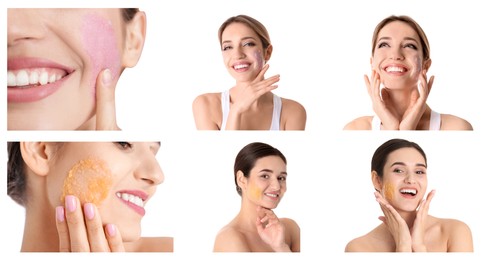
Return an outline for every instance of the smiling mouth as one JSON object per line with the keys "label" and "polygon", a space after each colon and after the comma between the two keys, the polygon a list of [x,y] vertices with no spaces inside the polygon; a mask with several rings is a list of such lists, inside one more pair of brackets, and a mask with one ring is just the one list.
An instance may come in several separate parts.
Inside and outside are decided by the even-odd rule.
{"label": "smiling mouth", "polygon": [[398,73],[406,72],[407,70],[406,68],[397,66],[389,66],[385,68],[385,71],[389,73],[392,72],[400,72]]}
{"label": "smiling mouth", "polygon": [[236,70],[244,69],[249,67],[249,65],[247,64],[237,64],[239,65],[235,65],[232,67]]}
{"label": "smiling mouth", "polygon": [[45,85],[54,83],[69,75],[69,73],[63,69],[45,68],[28,68],[30,69],[10,70],[7,71],[7,87],[26,88]]}
{"label": "smiling mouth", "polygon": [[133,204],[139,207],[144,208],[144,200],[141,198],[135,195],[127,193],[118,192],[117,191],[116,196],[126,202],[132,203]]}
{"label": "smiling mouth", "polygon": [[401,189],[400,192],[401,193],[405,195],[416,196],[418,192],[417,191],[416,189]]}
{"label": "smiling mouth", "polygon": [[279,196],[279,194],[277,194],[265,193],[266,196],[273,198],[278,198]]}

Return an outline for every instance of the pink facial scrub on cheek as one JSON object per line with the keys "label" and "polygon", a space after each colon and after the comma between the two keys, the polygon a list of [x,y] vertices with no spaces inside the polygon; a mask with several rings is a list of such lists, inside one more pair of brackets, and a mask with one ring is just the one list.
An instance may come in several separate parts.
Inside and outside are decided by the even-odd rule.
{"label": "pink facial scrub on cheek", "polygon": [[63,202],[66,195],[73,195],[79,198],[79,199],[82,204],[87,202],[92,203],[98,206],[100,205],[102,201],[106,199],[112,186],[113,178],[111,172],[102,160],[91,158],[87,158],[76,163],[70,170],[64,182],[61,200]]}
{"label": "pink facial scrub on cheek", "polygon": [[255,69],[259,71],[263,68],[264,64],[261,51],[256,51],[254,54],[256,62],[255,67]]}
{"label": "pink facial scrub on cheek", "polygon": [[95,83],[100,71],[104,69],[109,69],[113,77],[113,81],[116,82],[119,76],[121,64],[121,60],[116,37],[116,34],[111,21],[96,14],[88,14],[83,17],[81,33],[83,46],[90,59],[90,63],[92,67],[91,72],[92,74],[89,81],[93,94],[94,99],[95,97]]}

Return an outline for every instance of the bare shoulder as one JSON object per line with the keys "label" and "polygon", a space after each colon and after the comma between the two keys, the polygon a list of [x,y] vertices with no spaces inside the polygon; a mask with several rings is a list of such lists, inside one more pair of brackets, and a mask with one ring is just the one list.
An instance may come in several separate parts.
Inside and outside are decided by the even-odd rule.
{"label": "bare shoulder", "polygon": [[281,98],[282,102],[282,107],[281,118],[282,126],[284,126],[284,130],[304,130],[306,125],[307,114],[305,109],[303,105],[296,101],[291,99]]}
{"label": "bare shoulder", "polygon": [[280,220],[288,229],[292,231],[296,231],[299,232],[300,228],[296,221],[292,219],[288,218],[280,218]]}
{"label": "bare shoulder", "polygon": [[466,120],[457,116],[456,116],[449,114],[441,114],[441,130],[473,130],[473,128],[471,124]]}
{"label": "bare shoulder", "polygon": [[230,225],[229,225],[222,228],[218,233],[215,240],[213,252],[248,252],[250,251],[247,240],[244,234],[237,229]]}
{"label": "bare shoulder", "polygon": [[447,219],[435,218],[438,223],[443,234],[443,236],[447,238],[447,252],[473,252],[473,242],[472,233],[470,228],[467,224],[462,221],[455,219]]}
{"label": "bare shoulder", "polygon": [[344,126],[343,130],[372,130],[372,124],[373,116],[361,116],[363,117],[359,117],[351,121]]}
{"label": "bare shoulder", "polygon": [[174,244],[174,239],[171,237],[143,237],[138,240],[134,242],[124,243],[126,251],[133,252],[173,252]]}
{"label": "bare shoulder", "polygon": [[193,114],[195,123],[198,130],[219,130],[220,124],[222,120],[221,95],[220,93],[207,93],[197,96],[194,100],[192,106]]}

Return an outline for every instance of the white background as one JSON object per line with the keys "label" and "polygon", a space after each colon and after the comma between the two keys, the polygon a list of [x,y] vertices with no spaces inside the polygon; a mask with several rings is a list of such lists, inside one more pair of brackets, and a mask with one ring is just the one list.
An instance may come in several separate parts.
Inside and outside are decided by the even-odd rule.
{"label": "white background", "polygon": [[[385,258],[386,254],[346,254],[342,252],[348,241],[369,231],[378,224],[379,208],[374,200],[370,176],[370,160],[375,149],[387,139],[399,137],[418,142],[428,155],[429,187],[437,190],[430,209],[431,214],[437,217],[458,219],[467,223],[472,229],[476,254],[463,255],[468,259],[480,258],[482,236],[480,200],[480,157],[482,117],[480,111],[481,84],[478,75],[482,55],[481,16],[475,1],[356,1],[274,1],[185,0],[181,1],[116,1],[97,1],[91,4],[67,4],[63,0],[2,2],[1,37],[6,37],[6,7],[137,7],[146,12],[148,24],[145,48],[137,66],[124,72],[117,87],[117,114],[122,133],[12,132],[1,134],[2,141],[27,140],[114,140],[161,140],[162,146],[158,157],[166,177],[153,200],[146,206],[147,214],[143,222],[143,236],[174,236],[176,253],[161,255],[166,258],[205,257],[226,259],[241,258],[243,254],[211,254],[216,231],[232,219],[239,209],[240,199],[235,191],[232,169],[236,154],[246,144],[253,141],[264,141],[280,149],[288,159],[288,191],[276,212],[281,217],[291,217],[301,226],[302,254],[275,256],[282,259],[347,258]],[[308,116],[306,131],[289,133],[251,132],[220,133],[195,131],[191,107],[192,101],[197,95],[207,92],[220,92],[232,86],[233,81],[224,68],[217,36],[217,29],[226,18],[239,14],[247,14],[261,21],[269,31],[274,49],[268,74],[281,74],[280,87],[274,92],[281,96],[296,100],[305,106]],[[432,132],[341,132],[346,123],[359,116],[372,114],[370,101],[363,82],[363,75],[369,73],[372,32],[378,22],[391,14],[411,16],[422,26],[431,44],[432,67],[428,74],[436,77],[428,103],[435,111],[457,115],[471,122],[475,130],[469,133],[455,132],[436,133]],[[2,208],[1,251],[20,257],[30,256],[15,254],[20,248],[23,225],[23,209],[6,196],[0,196]],[[256,258],[274,258],[269,254],[250,254]],[[5,142],[0,142],[0,153],[6,151]],[[142,254],[147,258],[162,257],[155,254]],[[431,255],[435,260],[450,256]],[[6,48],[1,48],[1,57],[6,57]],[[5,120],[0,123],[1,129],[7,129]],[[0,63],[0,70],[6,71],[5,63]],[[0,185],[4,195],[6,184]],[[6,105],[1,110],[6,116]]]}

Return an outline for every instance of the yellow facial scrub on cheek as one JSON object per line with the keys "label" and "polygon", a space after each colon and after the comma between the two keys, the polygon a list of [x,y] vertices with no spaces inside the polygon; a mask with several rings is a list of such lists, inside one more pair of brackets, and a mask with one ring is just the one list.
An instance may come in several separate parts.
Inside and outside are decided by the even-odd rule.
{"label": "yellow facial scrub on cheek", "polygon": [[256,200],[257,200],[261,199],[262,195],[262,193],[261,189],[255,186],[254,186],[249,189],[249,193],[250,197]]}
{"label": "yellow facial scrub on cheek", "polygon": [[384,191],[383,193],[384,197],[387,201],[391,201],[393,200],[394,192],[394,188],[392,184],[388,183],[384,185]]}
{"label": "yellow facial scrub on cheek", "polygon": [[99,206],[101,202],[107,198],[113,182],[111,173],[104,161],[98,159],[88,158],[78,162],[72,167],[68,173],[68,175],[64,181],[62,197],[61,196],[62,203],[66,195],[72,195],[77,196],[82,204],[88,202]]}

